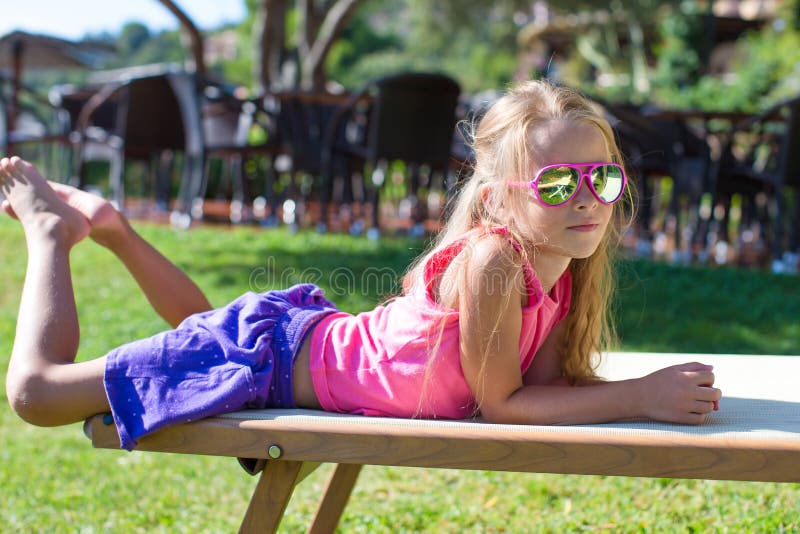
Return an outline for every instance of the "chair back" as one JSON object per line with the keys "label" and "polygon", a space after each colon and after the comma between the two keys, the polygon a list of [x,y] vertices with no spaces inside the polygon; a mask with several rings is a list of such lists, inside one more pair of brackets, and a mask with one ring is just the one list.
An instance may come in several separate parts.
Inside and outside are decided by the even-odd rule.
{"label": "chair back", "polygon": [[368,158],[374,161],[380,159],[398,159],[417,164],[428,164],[437,169],[443,169],[448,166],[455,125],[455,114],[460,88],[454,80],[444,75],[425,73],[405,73],[379,79],[374,83],[375,98],[369,124],[369,130],[367,142]]}
{"label": "chair back", "polygon": [[[96,94],[100,87],[96,86],[77,87],[69,84],[55,86],[51,89],[50,96],[51,101],[55,107],[63,111],[66,115],[68,123],[67,128],[74,131],[78,128],[78,123],[81,112],[87,104],[92,96]],[[121,96],[113,95],[102,102],[91,112],[90,124],[111,133],[122,134],[118,125],[120,118],[118,113]]]}
{"label": "chair back", "polygon": [[294,94],[288,93],[280,95],[280,110],[278,114],[278,129],[283,131],[292,148],[293,169],[314,175],[321,173],[322,155],[326,133],[340,107],[340,103],[334,98],[329,98],[325,95],[319,95],[299,93]]}
{"label": "chair back", "polygon": [[191,120],[194,114],[189,111],[191,103],[181,104],[181,100],[185,100],[193,89],[193,81],[189,74],[177,74],[158,75],[132,79],[127,83],[128,97],[128,105],[124,137],[126,146],[126,154],[142,155],[165,149],[185,150],[187,146],[187,134],[193,131],[184,127],[186,120]]}
{"label": "chair back", "polygon": [[[69,113],[74,128],[96,127],[123,140],[125,155],[129,157],[144,158],[155,152],[165,149],[185,150],[188,144],[187,137],[193,135],[194,128],[184,126],[195,114],[190,112],[193,98],[189,89],[193,82],[190,75],[169,73],[135,78],[109,83],[105,86],[62,90],[59,94],[60,106]],[[83,117],[87,124],[78,124]]]}
{"label": "chair back", "polygon": [[[639,174],[643,178],[649,175],[656,176],[671,176],[675,179],[685,181],[684,187],[702,186],[702,181],[695,176],[705,174],[705,168],[710,160],[710,153],[707,142],[689,130],[685,121],[679,118],[650,116],[643,114],[635,107],[601,102],[609,115],[609,120],[617,135],[620,148],[627,158],[634,175]],[[693,172],[691,177],[681,176],[681,171],[689,161],[701,167],[700,172]]]}
{"label": "chair back", "polygon": [[226,147],[247,146],[247,132],[250,121],[246,120],[246,116],[240,107],[235,107],[224,101],[202,102],[202,123],[204,140],[207,147]]}

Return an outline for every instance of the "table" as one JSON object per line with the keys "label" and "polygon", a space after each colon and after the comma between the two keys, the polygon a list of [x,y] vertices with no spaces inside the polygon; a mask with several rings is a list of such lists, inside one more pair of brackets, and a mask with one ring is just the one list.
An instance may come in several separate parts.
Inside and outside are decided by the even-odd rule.
{"label": "table", "polygon": [[[275,531],[296,485],[321,462],[337,463],[308,532],[329,532],[334,530],[363,465],[381,465],[552,473],[786,482],[800,482],[800,391],[795,382],[800,373],[800,357],[619,353],[612,353],[600,367],[601,375],[611,379],[637,377],[668,365],[692,361],[712,364],[723,395],[719,410],[698,427],[640,421],[594,425],[559,426],[497,425],[476,421],[435,421],[361,417],[308,410],[255,410],[239,412],[165,429],[141,439],[137,450],[247,458],[240,463],[251,471],[262,471],[241,528],[242,532]],[[86,420],[85,431],[96,448],[119,448],[115,427],[104,424],[102,414]]]}

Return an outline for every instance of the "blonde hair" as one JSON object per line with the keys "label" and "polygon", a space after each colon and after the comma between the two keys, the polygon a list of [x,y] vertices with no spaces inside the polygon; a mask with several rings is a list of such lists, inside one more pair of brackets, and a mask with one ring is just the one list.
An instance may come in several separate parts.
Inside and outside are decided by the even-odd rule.
{"label": "blonde hair", "polygon": [[[484,184],[517,180],[530,174],[534,164],[531,155],[531,135],[537,128],[554,121],[565,121],[595,127],[605,141],[609,157],[621,163],[622,157],[609,124],[588,100],[574,90],[536,80],[519,83],[489,108],[472,135],[471,143],[476,158],[473,172],[456,197],[446,224],[426,254],[410,267],[403,280],[403,286],[407,289],[422,280],[422,270],[430,253],[460,238],[466,232],[477,227],[506,226],[513,237],[527,250],[536,250],[536,244],[514,216],[499,221],[496,210],[488,209],[488,205],[506,205],[510,207],[507,213],[516,213],[515,204],[532,201],[509,187],[488,187],[491,202],[483,198]],[[617,340],[609,311],[610,300],[614,289],[612,257],[622,228],[632,217],[632,195],[629,187],[625,199],[614,205],[614,215],[598,248],[589,258],[571,260],[569,269],[572,277],[572,298],[569,312],[565,319],[565,336],[560,340],[561,374],[575,384],[596,377],[594,354],[607,350]],[[504,245],[498,253],[513,254],[514,260],[521,267],[526,258]],[[482,365],[482,376],[494,341],[489,339]]]}

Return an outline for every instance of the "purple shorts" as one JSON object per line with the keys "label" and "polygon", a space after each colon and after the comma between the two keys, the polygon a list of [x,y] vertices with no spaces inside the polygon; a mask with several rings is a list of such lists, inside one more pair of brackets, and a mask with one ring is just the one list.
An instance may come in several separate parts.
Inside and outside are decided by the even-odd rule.
{"label": "purple shorts", "polygon": [[313,325],[324,316],[339,310],[325,298],[321,289],[313,284],[300,284],[287,289],[259,294],[248,292],[225,307],[189,316],[177,328],[117,348],[108,353],[104,376],[104,386],[123,449],[135,448],[137,438],[166,426],[247,408],[290,407],[295,406],[292,385],[293,359]]}

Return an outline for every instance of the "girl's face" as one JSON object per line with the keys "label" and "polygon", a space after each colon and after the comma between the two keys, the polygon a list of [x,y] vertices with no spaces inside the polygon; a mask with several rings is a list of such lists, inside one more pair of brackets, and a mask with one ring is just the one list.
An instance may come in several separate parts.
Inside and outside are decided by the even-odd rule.
{"label": "girl's face", "polygon": [[[613,206],[599,202],[582,179],[576,196],[564,205],[551,207],[541,205],[531,190],[523,193],[529,197],[523,208],[522,219],[518,222],[535,244],[537,261],[549,256],[565,259],[576,259],[590,257],[601,243],[612,214]],[[595,126],[569,121],[554,121],[537,127],[531,134],[531,158],[534,163],[530,176],[519,178],[530,181],[539,169],[547,165],[604,162],[609,161],[610,156],[603,136]]]}

